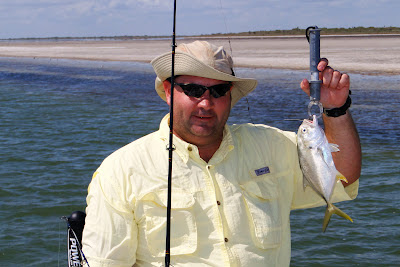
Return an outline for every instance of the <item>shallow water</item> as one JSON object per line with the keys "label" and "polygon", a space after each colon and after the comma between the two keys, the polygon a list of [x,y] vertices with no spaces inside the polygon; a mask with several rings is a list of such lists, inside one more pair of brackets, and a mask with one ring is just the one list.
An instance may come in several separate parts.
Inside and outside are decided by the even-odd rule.
{"label": "shallow water", "polygon": [[[66,266],[66,224],[59,218],[76,210],[84,210],[86,191],[93,172],[107,155],[118,148],[158,128],[159,122],[168,111],[168,107],[157,95],[153,88],[155,77],[149,64],[63,60],[1,58],[0,63],[0,99],[1,107],[0,142],[2,146],[0,152],[1,209],[0,218],[0,266]],[[353,224],[334,216],[326,233],[321,232],[324,207],[293,212],[291,217],[292,231],[292,266],[396,266],[400,258],[399,206],[400,178],[400,114],[398,110],[400,97],[400,76],[367,76],[351,74],[353,98],[352,113],[358,127],[362,143],[363,155],[363,166],[359,196],[355,201],[337,204],[355,220]],[[238,76],[255,77],[259,80],[259,87],[232,110],[230,123],[241,123],[245,122],[262,123],[288,130],[296,131],[301,121],[285,120],[306,118],[307,97],[299,90],[299,82],[308,76],[307,72],[281,70],[249,69],[237,69]]]}

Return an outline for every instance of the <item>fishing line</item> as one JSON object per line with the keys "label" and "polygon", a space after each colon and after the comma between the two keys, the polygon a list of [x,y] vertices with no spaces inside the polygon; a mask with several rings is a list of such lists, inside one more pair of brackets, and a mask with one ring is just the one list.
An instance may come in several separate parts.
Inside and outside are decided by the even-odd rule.
{"label": "fishing line", "polygon": [[228,38],[228,41],[230,49],[231,56],[233,57],[233,53],[232,49],[231,42],[229,34],[228,27],[226,22],[226,18],[222,3],[222,0],[218,1],[220,2],[220,10],[222,14],[223,20],[224,20],[225,30],[228,35],[227,34]]}
{"label": "fishing line", "polygon": [[[233,51],[231,43],[231,38],[229,32],[228,26],[227,25],[227,21],[223,7],[222,2],[222,0],[219,0],[220,5],[220,9],[224,22],[225,27],[225,31],[227,34],[228,41],[230,52],[231,57],[233,58]],[[251,123],[254,124],[254,122],[252,118],[250,110],[250,106],[249,102],[248,97],[243,94],[242,92],[238,90],[242,95],[243,98],[246,99],[248,116],[249,116],[250,120]],[[233,76],[235,72],[232,68],[233,74]],[[233,67],[234,69],[234,66]]]}

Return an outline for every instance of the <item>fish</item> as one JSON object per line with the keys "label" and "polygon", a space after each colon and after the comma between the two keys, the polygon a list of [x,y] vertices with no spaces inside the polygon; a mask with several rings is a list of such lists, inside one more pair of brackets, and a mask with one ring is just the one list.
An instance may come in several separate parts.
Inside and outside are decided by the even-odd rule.
{"label": "fish", "polygon": [[332,156],[332,152],[336,152],[340,151],[338,145],[329,143],[323,130],[318,124],[318,120],[315,114],[312,119],[314,120],[304,119],[298,130],[297,137],[297,144],[300,166],[303,173],[303,179],[304,189],[309,186],[319,195],[324,199],[327,204],[322,230],[325,232],[332,215],[336,214],[352,222],[354,221],[345,213],[331,203],[331,197],[336,183],[338,179],[348,182],[346,178],[336,169]]}

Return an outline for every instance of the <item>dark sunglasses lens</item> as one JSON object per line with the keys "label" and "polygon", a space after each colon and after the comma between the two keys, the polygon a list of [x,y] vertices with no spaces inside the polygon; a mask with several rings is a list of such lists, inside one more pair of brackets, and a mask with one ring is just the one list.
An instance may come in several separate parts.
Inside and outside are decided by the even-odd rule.
{"label": "dark sunglasses lens", "polygon": [[230,90],[231,84],[220,84],[209,87],[204,86],[196,84],[183,84],[177,83],[182,89],[187,96],[195,97],[196,98],[200,98],[205,92],[208,88],[210,91],[210,93],[214,98],[218,98],[223,96]]}
{"label": "dark sunglasses lens", "polygon": [[218,98],[224,96],[230,90],[231,86],[230,82],[229,84],[220,84],[209,87],[211,95],[215,98]]}
{"label": "dark sunglasses lens", "polygon": [[207,89],[207,88],[204,87],[200,85],[194,84],[179,84],[179,85],[182,89],[186,95],[198,98],[202,96]]}

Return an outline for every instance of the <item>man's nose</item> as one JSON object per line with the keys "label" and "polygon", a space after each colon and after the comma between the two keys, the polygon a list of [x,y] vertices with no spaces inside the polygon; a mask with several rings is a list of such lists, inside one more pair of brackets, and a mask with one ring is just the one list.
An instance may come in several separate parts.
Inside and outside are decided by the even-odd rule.
{"label": "man's nose", "polygon": [[208,109],[212,107],[213,105],[212,97],[210,93],[210,90],[206,90],[202,96],[200,98],[198,105],[199,106],[203,108]]}

